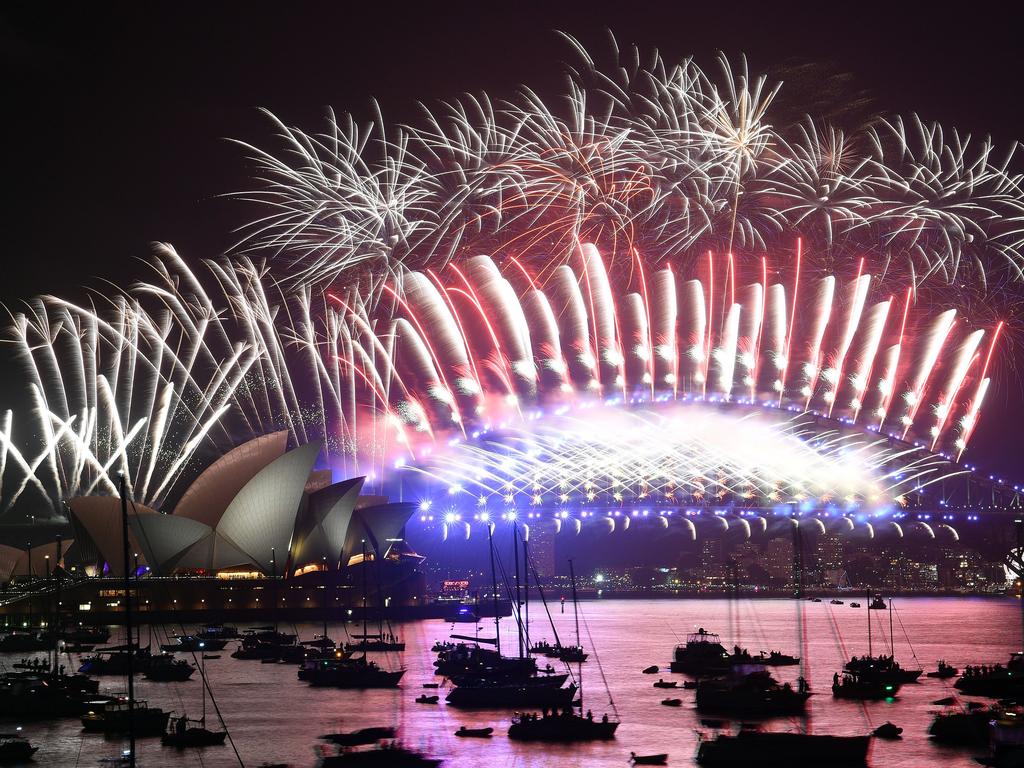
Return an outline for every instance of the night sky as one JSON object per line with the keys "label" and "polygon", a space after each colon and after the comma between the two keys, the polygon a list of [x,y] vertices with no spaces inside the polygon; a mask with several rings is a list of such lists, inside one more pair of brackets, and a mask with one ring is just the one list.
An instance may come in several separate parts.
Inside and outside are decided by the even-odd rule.
{"label": "night sky", "polygon": [[[608,29],[625,45],[659,48],[671,62],[690,54],[710,70],[717,51],[749,55],[752,71],[766,71],[786,81],[775,115],[826,114],[842,124],[874,113],[911,112],[980,135],[990,133],[1001,148],[1022,137],[1019,78],[1020,34],[1024,12],[1019,4],[973,2],[949,13],[938,4],[790,3],[507,3],[333,4],[173,3],[154,11],[148,4],[80,4],[75,10],[39,2],[6,4],[0,12],[0,55],[3,59],[4,167],[3,277],[0,300],[9,306],[42,291],[82,298],[84,284],[99,285],[102,278],[124,283],[139,275],[152,241],[171,241],[187,259],[217,255],[234,242],[232,231],[251,217],[243,204],[220,197],[249,186],[241,151],[226,140],[229,136],[272,147],[271,126],[256,108],[267,107],[288,123],[319,131],[327,105],[367,118],[374,97],[389,122],[416,121],[419,100],[429,103],[470,90],[508,97],[524,82],[543,96],[560,92],[564,66],[574,55],[555,29],[575,34],[598,58],[609,52]],[[1023,414],[1019,382],[1004,382],[991,396],[968,455],[983,467],[1024,480],[1024,456],[1012,448]],[[7,374],[0,386],[6,408],[17,383]]]}

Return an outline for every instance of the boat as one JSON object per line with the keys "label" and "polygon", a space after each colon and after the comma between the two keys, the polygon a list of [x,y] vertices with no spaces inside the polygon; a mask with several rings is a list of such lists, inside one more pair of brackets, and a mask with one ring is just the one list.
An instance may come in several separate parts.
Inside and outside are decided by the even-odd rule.
{"label": "boat", "polygon": [[754,656],[747,650],[735,645],[729,657],[729,663],[734,666],[747,665],[787,666],[800,664],[799,658],[772,649],[767,655],[763,650]]}
{"label": "boat", "polygon": [[815,597],[811,598],[810,597],[810,601],[815,603],[819,603],[822,602],[821,598]]}
{"label": "boat", "polygon": [[886,610],[888,606],[885,601],[881,596],[874,596],[871,600],[869,607],[870,610]]}
{"label": "boat", "polygon": [[50,638],[45,637],[42,633],[17,630],[0,636],[0,653],[28,653],[50,649],[54,648],[54,641]]}
{"label": "boat", "polygon": [[451,678],[460,675],[473,675],[493,679],[523,679],[533,676],[537,673],[536,659],[529,657],[507,657],[502,655],[495,649],[482,647],[479,643],[496,644],[496,638],[478,638],[473,642],[459,643],[453,648],[439,652],[438,657],[434,664],[436,674]]}
{"label": "boat", "polygon": [[893,698],[897,696],[900,686],[898,682],[885,682],[870,678],[862,678],[857,673],[845,672],[842,676],[837,673],[833,675],[832,693],[835,698],[861,700],[880,700]]}
{"label": "boat", "polygon": [[365,652],[400,652],[405,650],[406,646],[404,641],[399,640],[397,636],[391,633],[381,633],[366,635],[352,635],[357,641],[346,643],[344,647],[347,652],[352,653],[360,651]]}
{"label": "boat", "polygon": [[[216,732],[206,728],[206,695],[209,688],[209,680],[206,673],[205,662],[205,654],[200,671],[203,685],[201,718],[197,721],[190,721],[185,714],[174,720],[173,727],[163,734],[161,738],[162,745],[181,749],[223,745],[227,736],[226,728]],[[211,699],[213,694],[210,689]]]}
{"label": "boat", "polygon": [[21,661],[13,663],[11,668],[18,669],[29,670],[41,672],[48,672],[50,669],[50,662],[48,658],[42,659],[37,657],[30,659],[23,658]]}
{"label": "boat", "polygon": [[658,665],[652,665],[642,670],[642,674],[656,674],[659,670]]}
{"label": "boat", "polygon": [[743,717],[764,717],[799,714],[805,711],[807,701],[811,694],[805,681],[801,678],[795,690],[788,682],[781,685],[767,671],[759,670],[738,676],[722,679],[704,680],[698,683],[696,691],[696,704],[698,712]]}
{"label": "boat", "polygon": [[687,690],[694,690],[699,686],[697,681],[686,680],[688,681],[684,681],[682,687]]}
{"label": "boat", "polygon": [[162,745],[181,749],[223,745],[227,735],[226,731],[211,731],[205,728],[205,724],[202,720],[197,727],[190,726],[188,719],[184,716],[175,720],[173,729],[166,732],[161,738]]}
{"label": "boat", "polygon": [[955,687],[964,694],[1020,701],[1024,698],[1024,652],[1014,652],[1005,666],[1001,664],[989,665],[969,665],[965,667],[963,675],[955,682]]}
{"label": "boat", "polygon": [[202,649],[210,651],[219,651],[224,649],[227,644],[228,640],[213,638],[208,639],[195,635],[177,635],[174,642],[160,645],[162,651],[171,653],[178,652],[196,652]]}
{"label": "boat", "polygon": [[936,742],[948,744],[970,746],[981,746],[989,744],[990,738],[989,723],[1003,716],[1004,710],[996,705],[950,709],[937,713],[929,727],[928,734]]}
{"label": "boat", "polygon": [[[605,713],[600,720],[595,720],[590,710],[583,715],[584,704],[581,691],[579,700],[573,701],[577,689],[575,683],[564,689],[549,689],[554,691],[570,693],[569,701],[559,707],[554,707],[549,711],[545,704],[542,714],[530,713],[516,713],[508,731],[508,737],[513,740],[551,742],[576,742],[613,739],[619,724],[617,718],[613,720]],[[569,566],[576,625],[577,645],[579,645],[578,601],[573,560],[569,559]],[[582,686],[582,664],[579,668],[580,680]],[[609,703],[614,706],[609,692]],[[578,707],[580,714],[575,713]]]}
{"label": "boat", "polygon": [[930,678],[947,679],[955,676],[960,673],[958,669],[946,663],[945,660],[939,660],[937,664],[937,669],[938,670],[926,673],[926,676]]}
{"label": "boat", "polygon": [[[170,713],[156,707],[149,707],[146,701],[137,701],[134,696],[134,676],[136,656],[142,652],[137,643],[133,646],[133,623],[131,571],[128,558],[128,496],[127,477],[123,472],[120,476],[120,491],[123,552],[124,627],[127,644],[123,650],[123,659],[126,665],[127,697],[98,702],[81,716],[82,728],[88,732],[100,732],[106,734],[127,734],[129,738],[128,760],[131,765],[135,764],[135,743],[137,737],[160,736],[165,732]],[[147,648],[145,659],[150,656]]]}
{"label": "boat", "polygon": [[80,717],[89,707],[90,703],[100,698],[97,694],[99,682],[82,675],[65,675],[62,666],[59,671],[52,671],[42,674],[30,672],[13,672],[0,676],[0,717],[16,717],[21,720],[52,719],[68,717]]}
{"label": "boat", "polygon": [[[845,671],[855,674],[862,681],[872,680],[879,683],[893,683],[897,684],[916,683],[923,673],[923,669],[905,669],[895,659],[893,655],[884,655],[874,656],[872,650],[872,621],[871,614],[867,613],[867,628],[868,654],[861,657],[854,656],[844,667]],[[894,641],[893,618],[895,611],[892,607],[890,599],[889,612],[889,627],[890,631],[889,648],[894,649]],[[875,600],[881,600],[876,596]]]}
{"label": "boat", "polygon": [[185,660],[176,658],[171,654],[164,653],[152,658],[144,673],[146,679],[158,682],[182,682],[187,680],[191,677],[195,670],[194,666]]}
{"label": "boat", "polygon": [[284,650],[294,646],[296,641],[295,635],[275,632],[272,628],[267,628],[271,631],[249,631],[243,634],[239,647],[230,654],[232,658],[244,660],[280,659]]}
{"label": "boat", "polygon": [[229,640],[238,638],[240,635],[238,628],[231,625],[214,624],[204,626],[202,629],[196,632],[196,636],[203,640],[221,640],[219,639]]}
{"label": "boat", "polygon": [[743,768],[752,767],[770,767],[789,768],[793,766],[818,765],[834,767],[861,766],[866,764],[870,740],[870,736],[858,736],[848,737],[762,731],[743,729],[736,736],[720,733],[713,739],[700,738],[696,759],[699,765]]}
{"label": "boat", "polygon": [[892,740],[901,738],[901,736],[903,729],[888,721],[873,730],[872,733],[875,737]]}
{"label": "boat", "polygon": [[661,704],[664,706],[675,707],[680,707],[682,703],[682,700],[677,698],[669,698],[661,700]]}
{"label": "boat", "polygon": [[659,678],[659,680],[653,684],[653,687],[658,688],[676,688],[679,682],[675,681],[665,681]]}
{"label": "boat", "polygon": [[382,669],[378,664],[367,659],[365,655],[351,659],[317,659],[305,662],[298,672],[299,679],[308,682],[313,687],[329,687],[351,689],[396,688],[405,673],[405,669],[391,671]]}
{"label": "boat", "polygon": [[218,654],[203,654],[202,657],[203,660],[216,660],[222,657]]}
{"label": "boat", "polygon": [[638,755],[634,752],[630,752],[630,762],[636,765],[663,765],[667,764],[668,757],[668,753],[663,753],[647,755]]}
{"label": "boat", "polygon": [[389,741],[367,750],[347,750],[335,755],[323,756],[316,764],[318,768],[436,768],[442,764],[443,760],[430,758]]}
{"label": "boat", "polygon": [[844,601],[836,599],[832,599],[831,601],[830,599],[830,604],[835,605],[843,605]]}
{"label": "boat", "polygon": [[120,698],[110,701],[98,701],[95,706],[80,717],[83,728],[86,732],[96,732],[110,734],[124,734],[133,729],[135,737],[161,736],[165,731],[169,718],[169,713],[159,708],[150,708],[145,701]]}
{"label": "boat", "polygon": [[854,657],[844,667],[845,671],[852,672],[865,679],[871,678],[883,682],[891,682],[903,684],[917,682],[924,670],[911,670],[905,669],[891,656],[882,655],[877,657]]}
{"label": "boat", "polygon": [[721,643],[719,635],[706,631],[702,626],[697,632],[688,635],[685,645],[680,645],[675,648],[670,668],[671,672],[681,672],[693,675],[711,675],[724,673],[731,667],[730,657]]}
{"label": "boat", "polygon": [[526,681],[499,683],[481,681],[474,685],[461,685],[453,688],[446,698],[448,704],[455,707],[472,708],[509,708],[513,709],[536,708],[564,708],[570,706],[577,691],[576,685],[571,684],[565,688],[554,685],[531,684]]}
{"label": "boat", "polygon": [[858,602],[852,602],[848,605],[852,608],[858,608],[862,607],[860,603]]}
{"label": "boat", "polygon": [[318,737],[322,740],[329,741],[339,746],[346,747],[362,746],[375,743],[382,740],[393,739],[396,734],[396,728],[390,727],[377,726],[360,729],[355,731],[329,734]]}
{"label": "boat", "polygon": [[426,689],[435,689],[439,688],[439,684],[437,683],[424,683],[422,687]]}
{"label": "boat", "polygon": [[445,616],[444,621],[451,623],[471,623],[476,624],[479,620],[479,615],[471,605],[460,604],[454,612]]}
{"label": "boat", "polygon": [[588,654],[584,652],[581,646],[577,645],[573,646],[558,646],[554,648],[552,652],[544,655],[552,658],[556,658],[562,661],[567,662],[579,663],[587,660]]}
{"label": "boat", "polygon": [[529,649],[529,653],[534,654],[540,654],[553,657],[557,655],[556,647],[546,640],[542,640],[533,644]]}
{"label": "boat", "polygon": [[461,726],[454,734],[455,736],[465,738],[488,738],[493,734],[494,728],[492,727],[474,728],[468,728],[465,726]]}
{"label": "boat", "polygon": [[0,733],[0,764],[15,764],[29,761],[39,748],[30,744],[28,739],[21,735],[19,727],[18,732],[10,733]]}
{"label": "boat", "polygon": [[66,644],[79,645],[87,644],[92,645],[99,645],[108,642],[111,634],[109,629],[104,626],[79,625],[70,629],[65,629],[57,633],[58,639],[63,640]]}
{"label": "boat", "polygon": [[[492,566],[492,587],[495,603],[495,634],[493,638],[477,638],[475,644],[461,644],[451,651],[441,653],[435,666],[440,673],[443,669],[455,686],[445,699],[450,706],[470,708],[509,708],[513,709],[536,708],[562,708],[570,706],[576,693],[576,687],[560,688],[568,678],[568,674],[538,674],[536,660],[527,652],[530,647],[526,639],[523,622],[517,622],[519,657],[505,657],[500,652],[500,626],[498,620],[498,604],[497,578],[494,563],[493,536],[488,536],[488,543]],[[480,643],[493,644],[493,649],[480,647]],[[473,639],[453,634],[455,639],[466,640]],[[555,647],[560,645],[556,631]],[[529,554],[524,543],[524,553]]]}
{"label": "boat", "polygon": [[133,644],[134,653],[129,653],[129,646],[114,646],[98,649],[94,655],[84,658],[78,670],[80,674],[95,675],[126,675],[131,668],[133,674],[145,672],[152,658],[149,648],[141,648]]}
{"label": "boat", "polygon": [[555,742],[569,742],[613,739],[619,722],[610,720],[605,716],[600,720],[575,714],[570,706],[559,712],[540,715],[533,713],[526,713],[515,715],[508,731],[508,737],[513,740]]}
{"label": "boat", "polygon": [[421,695],[415,699],[415,703],[426,704],[437,704],[440,696],[434,695],[429,696],[427,695]]}

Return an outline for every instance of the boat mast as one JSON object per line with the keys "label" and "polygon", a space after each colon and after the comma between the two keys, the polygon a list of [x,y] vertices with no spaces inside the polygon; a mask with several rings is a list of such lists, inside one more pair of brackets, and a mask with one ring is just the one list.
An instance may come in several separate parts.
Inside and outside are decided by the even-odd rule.
{"label": "boat mast", "polygon": [[278,636],[279,625],[278,627],[278,597],[277,588],[276,565],[276,548],[272,546],[271,553],[273,604],[273,614],[275,641],[280,647],[280,639]]}
{"label": "boat mast", "polygon": [[125,473],[120,473],[120,485],[123,549],[123,565],[125,600],[125,623],[127,642],[128,731],[129,741],[128,763],[130,768],[134,768],[136,764],[136,751],[135,734],[133,664],[134,650],[132,646],[132,608],[129,571],[128,507],[127,492],[127,479]]}
{"label": "boat mast", "polygon": [[495,646],[500,656],[501,649],[500,642],[498,599],[493,538],[493,525],[488,522],[488,538],[490,562],[492,577],[492,592],[494,613],[495,631]]}
{"label": "boat mast", "polygon": [[868,619],[868,632],[869,658],[873,658],[871,624],[871,615],[870,611],[872,610],[871,606],[872,596],[871,591],[869,586],[867,594],[867,599],[868,605],[866,611]]}
{"label": "boat mast", "polygon": [[525,612],[524,629],[525,645],[528,652],[530,647],[529,636],[529,583],[528,550],[528,543],[527,536],[523,536],[522,542],[523,554],[524,598],[525,596]]}
{"label": "boat mast", "polygon": [[208,684],[205,672],[205,665],[206,655],[204,649],[205,643],[200,641],[201,669],[201,673],[203,686],[202,697],[201,727],[205,729],[206,721],[206,689]]}
{"label": "boat mast", "polygon": [[366,559],[367,557],[366,542],[364,538],[362,541],[362,600],[363,636],[362,641],[364,654],[362,659],[366,660],[367,637],[368,626],[367,621],[367,563]]}
{"label": "boat mast", "polygon": [[517,621],[518,649],[520,658],[524,657],[524,637],[521,613],[520,613],[522,605],[521,599],[519,554],[517,545],[518,541],[518,523],[513,520],[513,530],[512,545],[514,558],[515,578],[515,593],[516,605],[515,610]]}
{"label": "boat mast", "polygon": [[889,602],[889,614],[890,636],[890,653],[893,658],[895,654],[894,649],[893,622],[893,618],[892,615],[893,611],[892,604],[892,600],[890,597]]}
{"label": "boat mast", "polygon": [[[573,562],[570,557],[569,562],[575,622],[576,642],[577,648],[582,648],[580,640],[579,622],[577,596]],[[579,692],[580,708],[582,714],[583,708],[582,661],[578,667]]]}

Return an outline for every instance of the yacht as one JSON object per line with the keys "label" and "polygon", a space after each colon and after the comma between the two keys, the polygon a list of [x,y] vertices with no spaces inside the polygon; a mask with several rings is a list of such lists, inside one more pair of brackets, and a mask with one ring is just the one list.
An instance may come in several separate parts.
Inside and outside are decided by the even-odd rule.
{"label": "yacht", "polygon": [[712,675],[727,672],[731,665],[730,657],[721,643],[719,635],[708,632],[702,627],[698,631],[687,636],[686,644],[676,646],[670,668],[671,672],[681,672],[693,675]]}

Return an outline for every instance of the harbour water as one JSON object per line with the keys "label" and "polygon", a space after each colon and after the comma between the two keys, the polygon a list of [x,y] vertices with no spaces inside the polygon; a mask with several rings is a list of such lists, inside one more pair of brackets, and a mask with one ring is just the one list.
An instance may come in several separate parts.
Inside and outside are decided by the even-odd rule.
{"label": "harbour water", "polygon": [[[399,625],[408,647],[403,654],[374,654],[385,667],[404,666],[407,670],[399,690],[348,691],[310,688],[296,679],[296,667],[231,659],[231,645],[206,664],[211,686],[244,765],[254,767],[264,762],[285,762],[300,768],[314,765],[319,734],[379,725],[397,725],[402,742],[444,760],[445,768],[535,768],[567,765],[624,766],[630,753],[669,752],[669,765],[692,766],[701,727],[691,691],[670,692],[684,701],[679,709],[660,705],[667,692],[651,686],[660,677],[682,681],[688,678],[667,672],[674,646],[699,627],[719,633],[726,648],[738,644],[753,652],[775,650],[803,657],[803,666],[773,669],[777,678],[793,682],[802,670],[813,691],[806,718],[778,718],[766,721],[766,729],[845,735],[864,734],[888,719],[904,729],[903,740],[874,742],[869,764],[876,768],[939,765],[954,768],[972,766],[979,749],[942,747],[929,742],[926,732],[936,708],[931,701],[954,694],[953,682],[921,677],[921,683],[902,687],[898,700],[863,703],[832,700],[831,677],[852,656],[867,653],[867,618],[872,614],[874,653],[888,652],[889,611],[868,611],[865,599],[847,596],[845,605],[787,600],[602,600],[580,603],[582,645],[594,653],[582,666],[584,706],[598,716],[617,713],[622,722],[614,741],[562,747],[511,742],[506,736],[510,711],[460,711],[444,705],[445,687],[439,705],[416,704],[424,683],[441,681],[433,675],[431,645],[450,636],[453,626],[437,619]],[[1020,602],[1012,599],[906,598],[897,601],[894,617],[895,657],[905,666],[933,670],[940,657],[961,669],[968,664],[1004,662],[1021,644]],[[25,734],[40,747],[35,764],[42,766],[96,766],[99,759],[117,754],[123,742],[81,733],[77,720],[25,724]],[[240,765],[229,745],[179,753],[161,746],[158,739],[142,739],[138,748],[140,768],[191,766],[223,768]],[[201,702],[199,675],[181,684],[136,682],[136,695],[158,706],[198,718]],[[552,607],[553,619],[564,644],[576,639],[571,603]],[[531,640],[555,639],[540,605],[531,605]],[[492,739],[458,739],[452,735],[459,726],[496,728]],[[517,653],[514,623],[502,619],[502,650]],[[103,678],[102,691],[124,690],[122,679]],[[300,638],[313,637],[323,626],[298,625]],[[643,675],[640,670],[655,663],[664,669],[659,675]],[[344,638],[344,627],[335,624],[328,628],[333,638]],[[481,636],[493,636],[494,623],[482,623]],[[473,625],[459,625],[454,631],[472,635]],[[863,603],[859,610],[849,607],[850,599]],[[17,658],[0,656],[8,668]],[[0,731],[17,724],[6,720]]]}

